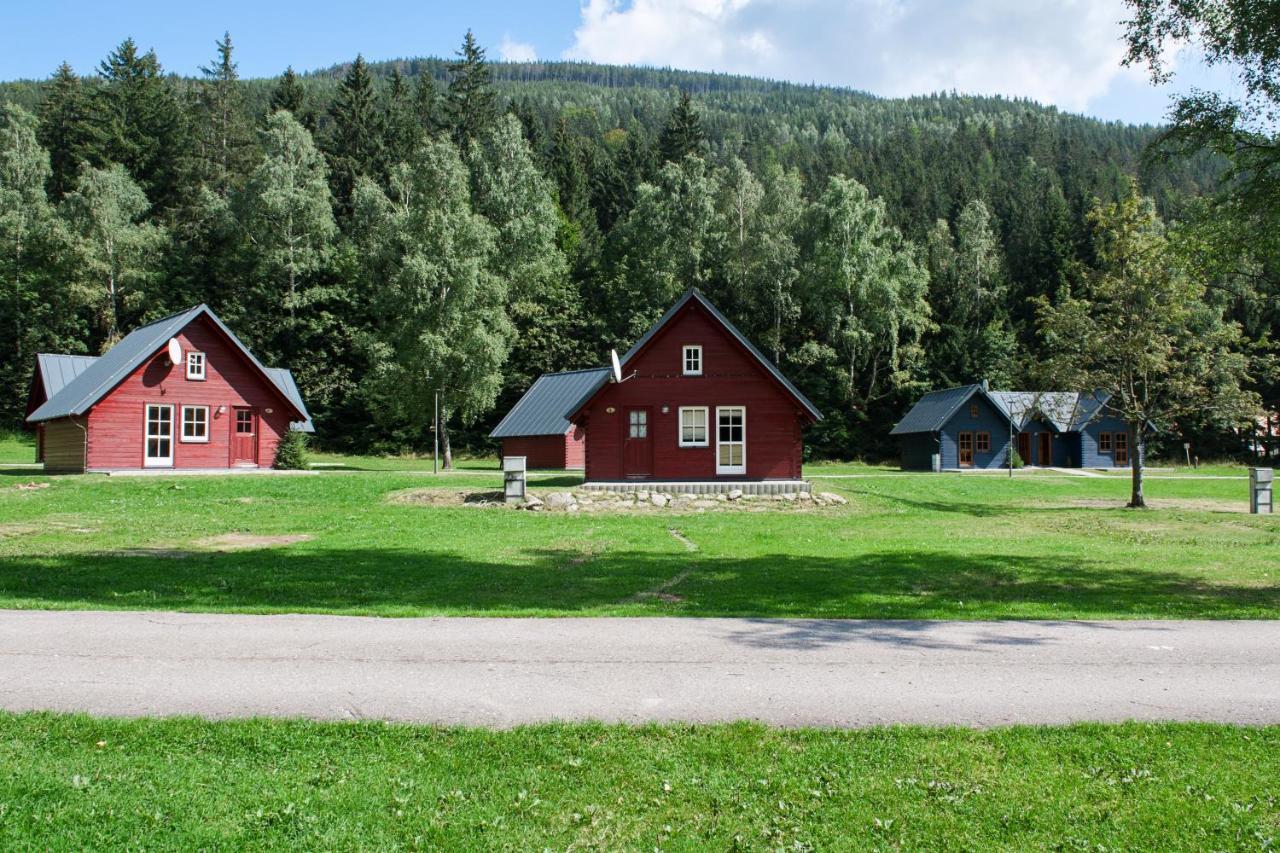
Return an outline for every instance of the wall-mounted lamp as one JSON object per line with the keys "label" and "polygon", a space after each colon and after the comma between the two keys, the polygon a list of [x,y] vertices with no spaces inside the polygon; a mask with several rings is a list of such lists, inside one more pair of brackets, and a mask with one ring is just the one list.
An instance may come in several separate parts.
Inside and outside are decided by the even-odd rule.
{"label": "wall-mounted lamp", "polygon": [[217,416],[220,416],[225,413],[226,407],[225,405],[219,405],[216,412]]}
{"label": "wall-mounted lamp", "polygon": [[661,410],[663,414],[669,414],[670,410],[670,406],[665,405],[663,406],[662,406]]}
{"label": "wall-mounted lamp", "polygon": [[274,413],[272,408],[265,408],[264,412],[269,415]]}
{"label": "wall-mounted lamp", "polygon": [[606,413],[611,414],[615,413],[616,412],[616,408],[612,406],[610,406],[606,408]]}

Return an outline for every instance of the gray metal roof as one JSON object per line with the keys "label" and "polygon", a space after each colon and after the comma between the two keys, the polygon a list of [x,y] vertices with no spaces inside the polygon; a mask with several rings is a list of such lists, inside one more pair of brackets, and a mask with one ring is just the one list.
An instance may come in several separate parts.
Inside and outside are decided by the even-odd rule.
{"label": "gray metal roof", "polygon": [[815,420],[822,420],[822,414],[797,387],[793,385],[769,359],[762,353],[704,296],[695,288],[689,288],[636,342],[621,360],[623,367],[634,356],[691,300],[695,300],[704,308],[741,344],[748,350],[767,371],[774,378],[797,400]]}
{"label": "gray metal roof", "polygon": [[37,367],[46,399],[50,398],[78,376],[90,365],[97,360],[97,356],[45,353],[37,354]]}
{"label": "gray metal roof", "polygon": [[314,433],[315,431],[312,421],[291,371],[285,368],[265,368],[268,376],[290,401],[305,417],[303,421],[291,423],[291,430],[307,433]]}
{"label": "gray metal roof", "polygon": [[155,321],[134,330],[104,354],[92,362],[41,405],[26,420],[32,423],[76,415],[83,415],[142,363],[157,352],[174,336],[201,315],[207,315],[240,351],[269,379],[280,389],[282,394],[309,423],[309,416],[244,345],[207,306],[203,304]]}
{"label": "gray metal roof", "polygon": [[541,375],[489,435],[494,438],[503,438],[565,434],[571,425],[567,418],[589,397],[608,381],[612,368],[592,368],[583,370]]}
{"label": "gray metal roof", "polygon": [[1101,411],[1110,395],[1104,392],[1024,391],[984,391],[981,385],[975,384],[926,393],[893,429],[890,434],[895,435],[939,431],[961,406],[975,394],[983,394],[1019,430],[1035,417],[1041,417],[1059,432],[1077,431],[1096,417]]}

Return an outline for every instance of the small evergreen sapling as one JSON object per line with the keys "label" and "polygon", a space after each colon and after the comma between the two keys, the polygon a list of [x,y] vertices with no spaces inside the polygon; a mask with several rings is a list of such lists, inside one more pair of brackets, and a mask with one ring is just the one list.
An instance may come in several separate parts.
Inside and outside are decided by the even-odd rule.
{"label": "small evergreen sapling", "polygon": [[309,462],[307,452],[307,434],[290,429],[281,439],[277,447],[273,468],[280,470],[304,470],[309,468]]}

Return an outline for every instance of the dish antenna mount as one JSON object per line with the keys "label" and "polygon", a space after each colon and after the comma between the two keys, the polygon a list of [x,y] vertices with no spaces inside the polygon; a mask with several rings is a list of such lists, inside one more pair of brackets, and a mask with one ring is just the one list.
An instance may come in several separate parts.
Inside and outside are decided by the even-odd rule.
{"label": "dish antenna mount", "polygon": [[176,365],[180,363],[182,359],[182,348],[180,343],[177,338],[170,338],[167,345],[167,353],[171,364]]}
{"label": "dish antenna mount", "polygon": [[634,371],[630,376],[624,377],[622,373],[622,366],[616,350],[611,350],[612,378],[615,383],[621,383],[635,375]]}

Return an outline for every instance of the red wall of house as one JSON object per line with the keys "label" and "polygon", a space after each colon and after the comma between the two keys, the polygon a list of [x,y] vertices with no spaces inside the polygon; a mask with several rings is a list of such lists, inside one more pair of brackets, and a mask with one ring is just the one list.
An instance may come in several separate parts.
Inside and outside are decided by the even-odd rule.
{"label": "red wall of house", "polygon": [[[745,406],[746,479],[799,479],[803,456],[802,429],[808,418],[794,398],[712,317],[692,301],[674,318],[624,368],[624,374],[636,374],[620,384],[607,384],[583,411],[578,420],[586,432],[586,479],[596,481],[625,480],[622,455],[627,406],[649,406],[654,480],[716,480],[716,406]],[[708,407],[708,447],[679,447],[679,409],[682,405]],[[682,348],[686,344],[703,346],[703,375],[682,376]]]}
{"label": "red wall of house", "polygon": [[[206,354],[206,380],[187,380],[184,365],[167,366],[168,359],[163,347],[91,409],[88,416],[88,468],[93,469],[142,468],[144,463],[145,407],[148,403],[174,405],[174,468],[209,468],[232,467],[233,406],[250,406],[258,411],[258,466],[271,467],[280,436],[288,429],[291,413],[283,396],[222,334],[211,321],[201,316],[177,336],[185,353],[193,349]],[[207,444],[181,441],[181,408],[182,404],[210,406],[210,435]],[[227,407],[221,415],[216,414],[219,406]]]}
{"label": "red wall of house", "polygon": [[525,456],[528,468],[541,468],[579,470],[583,469],[585,462],[585,432],[579,427],[572,427],[562,436],[534,436],[502,439],[502,456]]}

